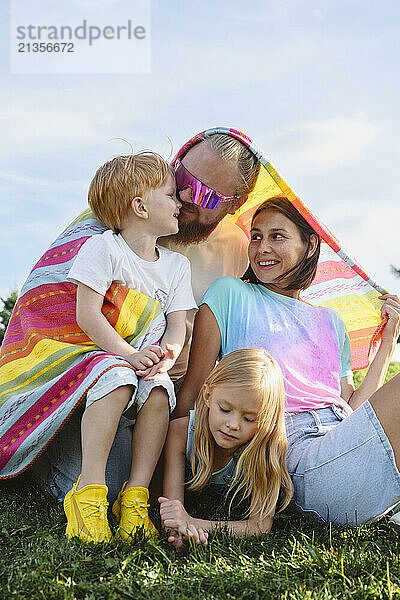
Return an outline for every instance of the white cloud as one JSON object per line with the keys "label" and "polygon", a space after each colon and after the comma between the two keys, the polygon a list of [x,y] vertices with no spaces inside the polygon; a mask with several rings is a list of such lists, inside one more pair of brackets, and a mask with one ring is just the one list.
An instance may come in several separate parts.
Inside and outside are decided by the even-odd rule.
{"label": "white cloud", "polygon": [[95,9],[105,7],[114,4],[115,4],[120,0],[75,0],[75,4],[79,7],[81,7],[87,9]]}
{"label": "white cloud", "polygon": [[[0,146],[0,157],[18,164],[17,157],[31,155],[49,155],[63,157],[76,155],[78,161],[79,154],[90,147],[97,149],[101,146],[113,155],[115,147],[121,147],[123,152],[127,152],[130,143],[136,148],[149,147],[153,140],[159,141],[157,127],[154,123],[154,115],[160,111],[159,105],[167,106],[166,97],[171,91],[172,85],[165,92],[164,96],[160,95],[157,82],[142,78],[141,94],[136,93],[131,79],[116,78],[117,83],[108,93],[102,94],[102,89],[106,84],[98,78],[78,84],[75,80],[67,89],[55,89],[47,79],[42,77],[43,85],[35,87],[28,85],[22,80],[14,90],[6,89],[0,99],[0,118],[2,122],[2,137],[8,142]],[[172,134],[176,128],[176,124],[171,124],[170,128],[163,126],[162,133]],[[128,144],[114,141],[117,137],[126,139]]]}
{"label": "white cloud", "polygon": [[[24,174],[0,171],[0,179],[13,183],[42,187],[59,186],[60,182],[56,180],[44,179],[33,177],[28,176]],[[74,185],[81,186],[85,185],[86,182],[75,180],[68,179],[68,186]]]}
{"label": "white cloud", "polygon": [[[400,279],[391,272],[390,265],[392,264],[400,268],[400,238],[398,228],[400,220],[400,203],[384,203],[380,201],[378,205],[371,206],[360,201],[347,205],[338,205],[321,211],[321,218],[328,223],[333,232],[341,241],[345,248],[361,265],[372,279],[393,293],[400,293]],[[343,215],[348,215],[348,218],[343,219]]]}
{"label": "white cloud", "polygon": [[313,172],[319,171],[332,170],[358,163],[366,149],[372,144],[379,131],[377,126],[365,120],[346,118],[332,118],[327,120],[302,124],[295,128],[288,129],[277,134],[273,140],[273,145],[276,149],[274,155],[280,165],[291,165],[291,170]]}
{"label": "white cloud", "polygon": [[58,149],[85,144],[101,139],[100,127],[96,128],[94,122],[83,109],[79,112],[66,108],[50,106],[46,103],[41,105],[37,104],[43,108],[26,108],[26,102],[24,106],[11,106],[0,108],[0,118],[3,123],[3,134],[7,140],[7,145],[3,146],[2,152],[8,154],[12,152],[24,153],[48,151],[57,147]]}

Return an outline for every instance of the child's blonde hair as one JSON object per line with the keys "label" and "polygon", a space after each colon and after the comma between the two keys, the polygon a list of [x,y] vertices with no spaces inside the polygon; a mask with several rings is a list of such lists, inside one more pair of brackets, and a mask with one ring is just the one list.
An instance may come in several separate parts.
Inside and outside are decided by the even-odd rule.
{"label": "child's blonde hair", "polygon": [[168,175],[173,173],[172,167],[159,155],[152,152],[145,151],[134,155],[126,155],[118,156],[102,165],[97,171],[89,187],[88,198],[89,204],[94,214],[99,221],[117,233],[120,231],[122,222],[129,212],[132,200],[138,196],[145,198],[152,189],[159,188],[166,184]]}
{"label": "child's blonde hair", "polygon": [[242,499],[251,498],[253,508],[260,520],[274,514],[281,487],[284,495],[279,511],[289,504],[293,492],[292,484],[285,462],[287,446],[284,413],[285,394],[282,373],[276,361],[264,351],[257,349],[240,349],[227,354],[212,371],[206,380],[196,404],[194,449],[191,458],[191,462],[193,477],[190,482],[189,490],[202,490],[211,477],[215,442],[210,431],[207,406],[204,395],[205,385],[210,393],[219,385],[223,384],[243,391],[244,394],[260,399],[260,410],[257,418],[258,428],[253,437],[240,448],[234,477],[230,489],[236,488],[232,500],[242,491]]}

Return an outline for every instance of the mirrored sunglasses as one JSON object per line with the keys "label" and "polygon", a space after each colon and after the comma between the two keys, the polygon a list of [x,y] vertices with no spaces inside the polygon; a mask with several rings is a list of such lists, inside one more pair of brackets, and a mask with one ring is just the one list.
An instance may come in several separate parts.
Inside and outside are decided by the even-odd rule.
{"label": "mirrored sunglasses", "polygon": [[220,202],[229,202],[239,198],[239,196],[225,196],[218,193],[213,189],[204,184],[185,168],[179,159],[176,159],[175,166],[175,171],[177,190],[180,191],[190,188],[192,192],[192,202],[204,208],[214,209],[217,208]]}

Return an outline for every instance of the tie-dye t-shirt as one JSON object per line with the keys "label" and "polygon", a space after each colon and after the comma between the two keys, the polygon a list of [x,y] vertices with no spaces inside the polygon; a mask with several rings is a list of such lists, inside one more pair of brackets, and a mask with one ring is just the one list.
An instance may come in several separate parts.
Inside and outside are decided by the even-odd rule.
{"label": "tie-dye t-shirt", "polygon": [[247,283],[232,277],[221,277],[212,284],[203,297],[201,304],[207,304],[216,318],[221,334],[221,357],[234,350],[252,347],[264,349],[276,359],[282,370],[285,382],[286,400],[286,412],[292,414],[326,407],[332,404],[348,408],[347,403],[340,397],[341,377],[351,374],[350,347],[349,338],[343,321],[337,312],[327,308],[312,306],[302,301],[273,292],[261,285]]}

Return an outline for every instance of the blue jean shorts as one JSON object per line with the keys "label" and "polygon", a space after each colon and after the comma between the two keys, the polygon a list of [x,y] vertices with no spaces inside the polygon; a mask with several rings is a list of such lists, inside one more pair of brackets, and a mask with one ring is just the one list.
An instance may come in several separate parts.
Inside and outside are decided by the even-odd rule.
{"label": "blue jean shorts", "polygon": [[294,504],[305,514],[319,520],[356,526],[376,520],[390,511],[400,509],[400,474],[396,466],[393,451],[388,439],[370,403],[366,401],[356,410],[348,416],[342,408],[335,406],[292,415],[286,418],[286,427],[288,438],[287,467],[294,485]]}

